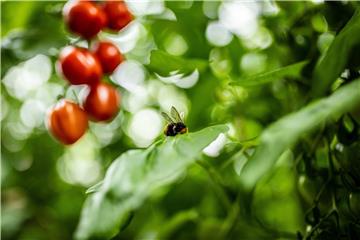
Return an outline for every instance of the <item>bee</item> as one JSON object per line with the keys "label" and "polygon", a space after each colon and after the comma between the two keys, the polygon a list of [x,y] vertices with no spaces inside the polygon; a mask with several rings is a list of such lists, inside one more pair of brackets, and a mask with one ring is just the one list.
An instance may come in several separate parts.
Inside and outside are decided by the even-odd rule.
{"label": "bee", "polygon": [[184,123],[179,113],[174,106],[173,108],[172,106],[170,113],[171,117],[167,114],[163,112],[161,113],[162,115],[168,123],[164,130],[164,134],[167,136],[174,136],[178,134],[183,134],[188,132],[188,129]]}

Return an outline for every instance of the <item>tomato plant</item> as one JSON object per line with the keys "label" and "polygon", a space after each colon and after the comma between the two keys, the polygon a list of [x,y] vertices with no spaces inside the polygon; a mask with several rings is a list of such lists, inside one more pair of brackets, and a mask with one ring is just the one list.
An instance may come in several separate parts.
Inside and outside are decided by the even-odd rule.
{"label": "tomato plant", "polygon": [[55,1],[2,1],[1,6],[2,33],[1,56],[1,125],[2,239],[172,239],[207,239],[228,240],[247,239],[348,240],[360,239],[359,207],[360,177],[360,90],[360,3],[355,1],[188,1],[115,1],[107,0],[87,1],[71,0],[67,2]]}

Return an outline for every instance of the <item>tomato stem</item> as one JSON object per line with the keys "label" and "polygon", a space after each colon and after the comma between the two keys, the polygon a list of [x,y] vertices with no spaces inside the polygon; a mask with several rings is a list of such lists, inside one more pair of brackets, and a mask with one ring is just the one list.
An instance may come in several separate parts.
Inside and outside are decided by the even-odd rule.
{"label": "tomato stem", "polygon": [[75,91],[73,89],[72,92],[76,99],[76,101],[79,105],[81,103],[79,98]]}

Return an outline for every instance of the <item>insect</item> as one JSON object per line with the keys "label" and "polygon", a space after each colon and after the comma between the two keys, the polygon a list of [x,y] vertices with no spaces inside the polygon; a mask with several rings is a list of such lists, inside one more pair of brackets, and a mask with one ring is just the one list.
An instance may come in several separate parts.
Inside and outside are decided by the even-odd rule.
{"label": "insect", "polygon": [[170,113],[171,117],[167,114],[163,112],[161,113],[162,115],[168,123],[164,130],[164,134],[167,136],[174,136],[178,134],[183,134],[188,132],[188,130],[181,117],[179,113],[174,106],[173,108],[172,106]]}

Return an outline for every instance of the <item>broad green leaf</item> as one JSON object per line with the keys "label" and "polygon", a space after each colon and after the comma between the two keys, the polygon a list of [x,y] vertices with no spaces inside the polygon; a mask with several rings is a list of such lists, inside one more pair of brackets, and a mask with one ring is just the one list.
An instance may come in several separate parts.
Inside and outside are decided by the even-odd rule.
{"label": "broad green leaf", "polygon": [[336,37],[328,49],[325,53],[320,59],[315,67],[313,77],[313,87],[312,91],[314,96],[320,96],[324,94],[329,87],[340,75],[344,70],[348,61],[350,55],[355,46],[360,46],[360,10],[357,10],[354,15],[349,21],[346,25]]}
{"label": "broad green leaf", "polygon": [[[39,3],[34,1],[30,1],[12,2],[8,1],[10,2],[2,2],[2,7],[1,26],[2,30],[1,32],[1,36],[5,36],[10,30],[15,29],[23,29],[25,24],[26,24],[35,8],[38,7]],[[16,9],[16,13],[17,15],[15,18],[13,10]]]}
{"label": "broad green leaf", "polygon": [[152,50],[150,58],[150,64],[148,65],[149,69],[157,73],[162,76],[166,76],[173,72],[178,71],[178,73],[188,74],[192,72],[197,69],[200,72],[204,71],[207,66],[207,61],[200,59],[187,59],[180,57],[171,55],[163,51],[159,50]]}
{"label": "broad green leaf", "polygon": [[283,152],[294,144],[303,136],[327,121],[334,119],[360,105],[360,79],[357,80],[342,87],[330,96],[312,103],[297,112],[293,113],[282,118],[266,129],[261,136],[259,145],[254,155],[249,160],[240,173],[240,183],[246,192],[251,192],[257,182],[275,163]]}
{"label": "broad green leaf", "polygon": [[248,77],[242,79],[238,81],[234,81],[229,84],[234,85],[238,85],[247,87],[260,85],[288,77],[299,77],[303,68],[308,62],[309,61],[304,61],[297,63],[280,68],[279,68],[275,70],[263,73]]}
{"label": "broad green leaf", "polygon": [[111,164],[108,170],[101,186],[98,191],[90,195],[84,205],[79,225],[76,234],[76,239],[107,239],[115,235],[119,230],[122,225],[128,218],[131,212],[141,206],[146,199],[155,191],[173,182],[181,176],[189,165],[192,164],[201,153],[202,149],[215,140],[218,135],[228,129],[225,125],[218,125],[206,128],[200,131],[175,137],[168,137],[164,141],[156,143],[146,149],[131,150],[123,154]]}

